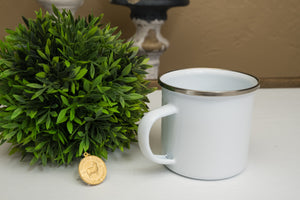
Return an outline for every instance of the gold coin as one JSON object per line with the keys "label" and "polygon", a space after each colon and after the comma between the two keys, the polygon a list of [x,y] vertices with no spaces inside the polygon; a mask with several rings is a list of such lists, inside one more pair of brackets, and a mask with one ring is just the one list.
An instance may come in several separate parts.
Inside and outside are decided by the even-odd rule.
{"label": "gold coin", "polygon": [[80,176],[83,181],[90,185],[96,185],[101,183],[105,179],[107,172],[106,166],[102,159],[96,156],[90,155],[86,153],[84,155],[85,157],[80,162],[78,171]]}

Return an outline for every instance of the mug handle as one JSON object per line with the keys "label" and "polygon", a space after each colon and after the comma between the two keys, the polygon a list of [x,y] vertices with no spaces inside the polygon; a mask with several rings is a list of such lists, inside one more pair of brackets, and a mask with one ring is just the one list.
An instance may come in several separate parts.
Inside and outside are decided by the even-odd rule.
{"label": "mug handle", "polygon": [[166,104],[166,105],[154,110],[147,113],[144,116],[141,120],[138,129],[138,140],[139,146],[141,150],[145,157],[154,162],[160,164],[166,164],[164,165],[170,164],[174,164],[176,160],[167,158],[167,155],[154,155],[150,147],[149,136],[151,128],[156,120],[157,120],[164,117],[177,113],[177,109],[174,105],[170,104]]}

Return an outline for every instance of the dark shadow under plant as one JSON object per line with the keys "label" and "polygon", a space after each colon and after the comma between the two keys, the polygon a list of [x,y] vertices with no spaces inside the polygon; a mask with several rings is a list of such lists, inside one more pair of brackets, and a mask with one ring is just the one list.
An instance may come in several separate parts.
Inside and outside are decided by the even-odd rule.
{"label": "dark shadow under plant", "polygon": [[5,106],[0,109],[0,143],[11,143],[11,153],[20,152],[25,156],[32,156],[31,164],[41,161],[45,166],[49,161],[59,164],[68,164],[82,155],[85,151],[103,158],[107,159],[107,152],[130,147],[130,143],[136,140],[137,123],[148,109],[146,103],[149,99],[145,96],[154,90],[147,87],[148,82],[144,78],[146,73],[145,69],[149,67],[145,58],[137,55],[138,49],[132,46],[133,42],[124,42],[119,39],[120,33],[114,34],[117,29],[100,23],[102,16],[96,17],[91,15],[87,18],[73,18],[71,12],[64,11],[61,13],[53,6],[54,15],[47,14],[43,15],[41,10],[36,13],[36,19],[27,19],[23,17],[24,25],[20,25],[14,30],[7,30],[8,35],[0,43],[0,104]]}

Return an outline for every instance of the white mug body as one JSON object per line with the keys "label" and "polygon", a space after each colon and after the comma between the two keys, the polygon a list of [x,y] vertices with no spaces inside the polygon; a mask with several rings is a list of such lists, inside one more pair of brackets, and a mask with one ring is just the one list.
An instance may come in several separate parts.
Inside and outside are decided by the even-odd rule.
{"label": "white mug body", "polygon": [[[163,164],[172,171],[178,174],[195,179],[212,180],[219,180],[235,176],[245,169],[247,162],[253,105],[255,91],[259,88],[259,83],[258,79],[250,75],[238,72],[227,70],[207,68],[193,68],[170,72],[160,77],[159,82],[162,87],[162,107],[146,114],[141,121],[138,132],[139,144],[143,154],[152,161]],[[162,118],[162,155],[153,155],[149,145],[148,137],[152,125],[158,118]]]}
{"label": "white mug body", "polygon": [[194,96],[178,93],[162,88],[163,105],[171,104],[178,108],[178,113],[162,118],[162,153],[175,160],[176,163],[165,165],[171,170],[181,175],[196,179],[213,180],[228,178],[237,175],[246,167],[248,152],[253,101],[254,93],[236,96],[222,97],[212,97]]}

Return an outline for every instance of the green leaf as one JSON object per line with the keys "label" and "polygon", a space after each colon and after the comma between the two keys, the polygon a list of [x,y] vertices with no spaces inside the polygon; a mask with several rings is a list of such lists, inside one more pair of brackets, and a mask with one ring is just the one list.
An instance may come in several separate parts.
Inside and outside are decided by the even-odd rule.
{"label": "green leaf", "polygon": [[84,146],[85,144],[85,140],[82,140],[80,143],[78,153],[80,155],[84,154],[83,153]]}
{"label": "green leaf", "polygon": [[42,94],[43,94],[43,92],[47,89],[45,88],[43,89],[42,89],[36,92],[31,98],[31,100],[33,100],[38,97]]}
{"label": "green leaf", "polygon": [[3,78],[5,78],[15,74],[16,72],[13,71],[9,69],[1,72],[0,73],[0,79]]}
{"label": "green leaf", "polygon": [[45,49],[45,54],[48,56],[50,56],[50,50],[48,44],[46,44]]}
{"label": "green leaf", "polygon": [[69,151],[70,153],[73,147],[73,144],[69,145],[63,152],[65,154],[69,153]]}
{"label": "green leaf", "polygon": [[67,68],[70,67],[71,64],[70,63],[68,60],[65,60],[64,62]]}
{"label": "green leaf", "polygon": [[62,109],[59,114],[57,118],[56,124],[57,123],[58,124],[64,122],[65,120],[66,114],[68,110],[69,109]]}
{"label": "green leaf", "polygon": [[39,50],[37,50],[37,52],[41,58],[46,59],[44,60],[48,60],[47,56],[41,51]]}
{"label": "green leaf", "polygon": [[83,137],[84,135],[85,134],[81,131],[78,131],[77,134],[79,137]]}
{"label": "green leaf", "polygon": [[23,16],[22,17],[23,21],[27,27],[28,29],[29,27],[28,19]]}
{"label": "green leaf", "polygon": [[65,136],[61,133],[63,132],[58,131],[57,134],[58,137],[62,143],[63,144],[65,144],[66,139]]}
{"label": "green leaf", "polygon": [[124,135],[122,133],[118,132],[117,134],[119,138],[126,140],[128,140],[128,138]]}
{"label": "green leaf", "polygon": [[85,68],[81,69],[77,75],[76,74],[75,80],[79,80],[85,76],[85,74],[89,71]]}
{"label": "green leaf", "polygon": [[87,37],[91,37],[92,36],[97,32],[98,28],[97,26],[94,26],[92,29],[91,28],[87,34]]}
{"label": "green leaf", "polygon": [[59,63],[59,56],[56,56],[52,58],[52,62],[57,63]]}
{"label": "green leaf", "polygon": [[4,128],[11,129],[19,127],[20,125],[16,123],[9,123],[1,126]]}
{"label": "green leaf", "polygon": [[64,96],[62,95],[60,96],[63,103],[64,104],[68,106],[70,105],[68,99]]}
{"label": "green leaf", "polygon": [[[9,152],[9,155],[12,155],[17,152],[20,151],[18,147],[16,146],[14,146],[14,148],[13,146]],[[2,144],[1,142],[0,144]]]}
{"label": "green leaf", "polygon": [[38,158],[34,157],[33,157],[30,163],[31,166],[35,164],[38,160]]}
{"label": "green leaf", "polygon": [[74,120],[77,124],[82,125],[84,124],[79,118],[75,117]]}
{"label": "green leaf", "polygon": [[34,88],[38,89],[43,88],[43,86],[39,84],[35,83],[29,83],[25,85],[32,88]]}
{"label": "green leaf", "polygon": [[44,72],[40,72],[35,75],[40,78],[45,78],[46,77],[46,73]]}
{"label": "green leaf", "polygon": [[91,64],[90,69],[90,77],[93,79],[95,75],[95,68],[93,64]]}
{"label": "green leaf", "polygon": [[23,133],[21,132],[23,131],[19,131],[17,135],[17,142],[20,142],[22,138]]}
{"label": "green leaf", "polygon": [[76,75],[80,72],[81,68],[80,65],[79,67],[75,67],[73,70],[74,75]]}
{"label": "green leaf", "polygon": [[25,101],[23,97],[19,95],[14,94],[13,97],[18,101],[22,103],[26,102]]}
{"label": "green leaf", "polygon": [[123,97],[121,95],[119,99],[119,100],[122,107],[123,108],[125,108],[125,102]]}
{"label": "green leaf", "polygon": [[101,156],[106,159],[107,159],[107,154],[108,156],[107,150],[104,148],[102,148],[101,151]]}
{"label": "green leaf", "polygon": [[114,59],[113,57],[113,53],[112,51],[109,57],[109,65],[111,65]]}
{"label": "green leaf", "polygon": [[99,92],[104,93],[109,90],[111,89],[111,87],[101,86],[97,85],[97,87],[99,91]]}
{"label": "green leaf", "polygon": [[117,66],[122,59],[120,57],[118,60],[114,61],[111,65],[112,68]]}
{"label": "green leaf", "polygon": [[143,98],[144,96],[140,94],[136,93],[131,93],[127,95],[124,97],[128,100],[135,100]]}
{"label": "green leaf", "polygon": [[100,84],[101,82],[102,84],[102,81],[104,74],[99,74],[101,75],[97,76],[93,82],[93,87],[94,87]]}
{"label": "green leaf", "polygon": [[71,151],[68,155],[67,162],[67,164],[70,164],[72,160],[73,156],[73,153]]}
{"label": "green leaf", "polygon": [[117,106],[115,107],[109,108],[108,107],[109,111],[116,113],[121,113],[118,111],[118,107]]}
{"label": "green leaf", "polygon": [[68,121],[67,126],[68,131],[71,135],[73,132],[73,125],[71,121]]}
{"label": "green leaf", "polygon": [[121,152],[124,152],[124,149],[123,145],[120,145],[119,148]]}
{"label": "green leaf", "polygon": [[149,62],[150,58],[145,58],[141,64],[144,65],[145,65]]}
{"label": "green leaf", "polygon": [[48,141],[46,141],[39,143],[35,148],[35,150],[40,150],[44,145],[48,143]]}
{"label": "green leaf", "polygon": [[18,107],[14,105],[12,105],[8,107],[4,110],[7,111],[11,111],[17,109]]}
{"label": "green leaf", "polygon": [[129,86],[122,86],[117,89],[121,90],[123,92],[127,92],[133,89],[133,87]]}
{"label": "green leaf", "polygon": [[51,119],[50,115],[47,116],[46,124],[46,128],[48,131],[51,125]]}
{"label": "green leaf", "polygon": [[38,65],[42,66],[44,71],[47,73],[51,72],[50,71],[50,67],[47,65],[43,63],[39,63]]}
{"label": "green leaf", "polygon": [[52,4],[52,8],[53,12],[54,13],[56,17],[60,18],[60,12],[59,11],[54,4]]}
{"label": "green leaf", "polygon": [[70,121],[73,121],[75,117],[75,109],[73,106],[70,111]]}
{"label": "green leaf", "polygon": [[125,76],[129,74],[131,70],[132,66],[132,63],[128,64],[122,71],[122,76]]}
{"label": "green leaf", "polygon": [[83,82],[83,89],[87,92],[91,91],[90,90],[90,84],[88,80],[86,79],[84,79]]}
{"label": "green leaf", "polygon": [[37,124],[41,124],[45,122],[46,118],[48,115],[48,113],[45,114],[38,119],[36,124],[39,125]]}
{"label": "green leaf", "polygon": [[71,91],[74,95],[76,91],[76,87],[74,82],[72,82],[71,85]]}
{"label": "green leaf", "polygon": [[108,110],[104,109],[102,109],[102,112],[105,114],[109,115],[109,114]]}
{"label": "green leaf", "polygon": [[125,113],[125,114],[129,119],[131,116],[131,115],[130,111],[126,110]]}
{"label": "green leaf", "polygon": [[22,108],[18,108],[12,113],[11,118],[12,120],[19,116],[19,115],[23,113],[23,112]]}
{"label": "green leaf", "polygon": [[8,140],[12,138],[17,132],[18,131],[13,131],[9,132],[9,133],[5,135],[3,139],[6,140]]}
{"label": "green leaf", "polygon": [[130,48],[130,49],[132,52],[131,57],[130,55],[129,59],[133,59],[137,54],[139,50],[139,47],[135,46],[133,47]]}
{"label": "green leaf", "polygon": [[53,111],[49,114],[53,117],[57,117],[58,115],[56,111]]}
{"label": "green leaf", "polygon": [[31,111],[27,111],[26,114],[32,119],[35,117],[38,111],[36,110],[29,110]]}
{"label": "green leaf", "polygon": [[125,77],[121,79],[126,83],[130,83],[138,80],[137,79],[136,77]]}
{"label": "green leaf", "polygon": [[46,154],[42,154],[41,161],[42,159],[42,165],[45,166],[47,165],[47,158]]}
{"label": "green leaf", "polygon": [[50,38],[48,38],[46,44],[48,47],[51,46],[51,42],[52,43]]}
{"label": "green leaf", "polygon": [[88,135],[86,135],[85,139],[84,148],[83,146],[84,150],[84,151],[88,151],[90,142],[89,141]]}

